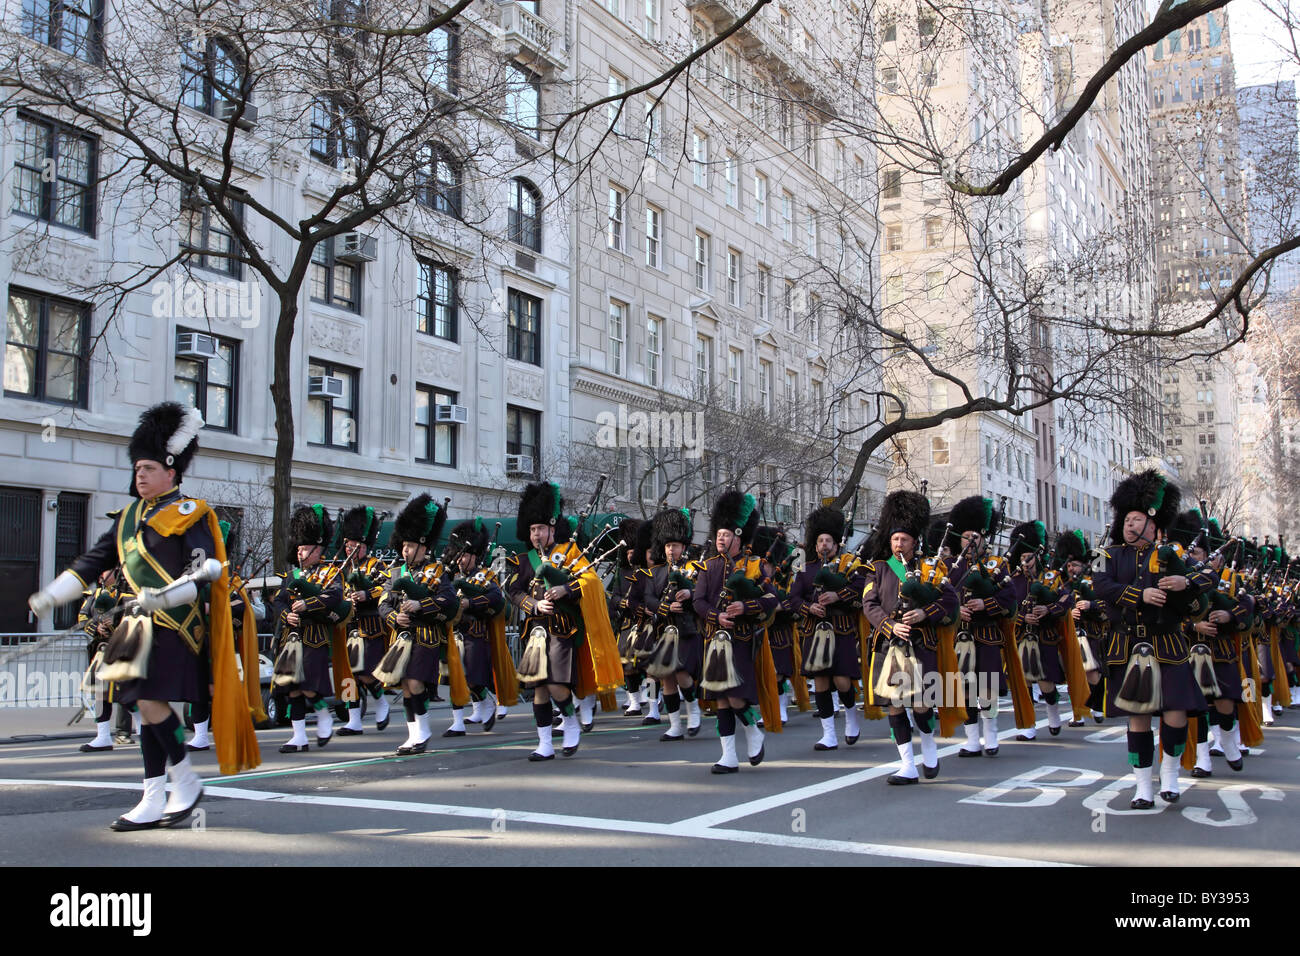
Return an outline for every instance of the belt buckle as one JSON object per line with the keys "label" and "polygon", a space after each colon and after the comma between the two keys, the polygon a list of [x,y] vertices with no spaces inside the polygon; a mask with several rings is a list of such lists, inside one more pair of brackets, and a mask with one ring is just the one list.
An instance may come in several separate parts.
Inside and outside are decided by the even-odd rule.
{"label": "belt buckle", "polygon": [[1140,640],[1146,640],[1147,634],[1147,627],[1143,624],[1137,624],[1135,627],[1135,636]]}

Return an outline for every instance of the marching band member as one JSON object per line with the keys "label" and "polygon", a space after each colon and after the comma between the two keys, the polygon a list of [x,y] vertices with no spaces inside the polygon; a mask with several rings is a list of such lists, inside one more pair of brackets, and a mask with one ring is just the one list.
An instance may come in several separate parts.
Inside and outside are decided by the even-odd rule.
{"label": "marching band member", "polygon": [[619,524],[618,535],[627,546],[620,549],[615,564],[615,576],[607,594],[609,601],[609,616],[619,641],[620,655],[623,665],[627,703],[624,716],[641,717],[640,691],[643,680],[636,667],[632,649],[643,620],[643,613],[639,603],[640,581],[637,571],[644,561],[644,556],[638,557],[636,543],[638,530],[642,522],[632,518],[625,518]]}
{"label": "marching band member", "polygon": [[[1017,644],[1026,681],[1030,684],[1036,683],[1047,711],[1049,734],[1058,736],[1062,726],[1058,685],[1066,682],[1067,677],[1062,658],[1062,637],[1056,625],[1072,607],[1073,594],[1055,570],[1042,567],[1042,555],[1046,547],[1046,529],[1042,522],[1036,520],[1017,525],[1011,532],[1011,546],[1006,560],[1012,569],[1010,580],[1015,599]],[[1017,735],[1016,740],[1024,742],[1036,739],[1036,728],[1032,722]]]}
{"label": "marching band member", "polygon": [[832,685],[844,707],[847,745],[857,744],[861,731],[860,716],[856,708],[855,684],[861,677],[858,620],[861,614],[861,595],[866,582],[859,561],[850,553],[839,553],[845,529],[845,517],[839,509],[820,506],[807,517],[805,547],[807,562],[804,570],[795,576],[790,592],[790,607],[801,619],[803,675],[813,677],[817,716],[821,724],[822,738],[813,746],[818,752],[838,749]]}
{"label": "marching band member", "polygon": [[317,747],[325,747],[333,737],[333,715],[326,703],[341,675],[331,675],[332,659],[336,657],[335,627],[349,618],[352,609],[345,598],[337,567],[321,565],[322,554],[334,539],[334,523],[323,505],[315,504],[298,508],[291,517],[289,531],[291,554],[295,555],[298,567],[285,579],[275,602],[280,608],[280,632],[283,636],[276,670],[287,674],[294,654],[301,654],[301,664],[292,667],[302,678],[289,682],[289,714],[293,733],[290,740],[280,747],[280,753],[307,752],[310,748],[306,733],[307,708],[315,709]]}
{"label": "marching band member", "polygon": [[1123,479],[1109,500],[1114,514],[1110,544],[1103,549],[1104,565],[1094,576],[1095,591],[1103,604],[1111,626],[1105,654],[1107,714],[1128,717],[1128,750],[1137,784],[1132,809],[1153,809],[1154,734],[1150,722],[1157,712],[1161,720],[1161,795],[1168,803],[1179,800],[1178,763],[1186,744],[1188,712],[1205,708],[1205,698],[1196,681],[1189,660],[1190,646],[1181,626],[1196,596],[1212,587],[1202,572],[1181,573],[1183,564],[1170,547],[1156,546],[1157,535],[1170,526],[1179,510],[1181,492],[1156,471],[1150,470]]}
{"label": "marching band member", "polygon": [[[30,609],[40,617],[81,596],[85,588],[108,568],[119,565],[133,599],[123,623],[109,643],[105,660],[122,664],[142,675],[121,683],[121,701],[137,704],[142,717],[141,748],[145,774],[142,801],[111,824],[114,830],[127,831],[175,825],[187,819],[202,797],[203,787],[184,747],[184,735],[169,702],[202,700],[207,690],[205,641],[211,642],[217,723],[216,746],[222,773],[234,773],[257,766],[259,757],[248,706],[238,679],[233,649],[226,557],[215,512],[205,502],[183,496],[178,486],[196,451],[203,420],[197,411],[169,401],[145,410],[127,448],[134,475],[129,489],[136,501],[115,514],[113,527],[45,589],[29,597]],[[207,586],[210,611],[205,619],[198,580],[210,571],[205,566],[196,577],[187,576],[195,559],[220,561],[221,571]],[[172,791],[166,795],[164,770],[171,779]]]}
{"label": "marching band member", "polygon": [[380,601],[384,591],[385,565],[373,555],[382,520],[373,507],[358,505],[344,513],[341,524],[344,544],[346,573],[343,587],[354,610],[353,631],[361,643],[361,652],[352,660],[353,674],[359,686],[357,698],[347,701],[348,721],[337,733],[341,736],[363,735],[360,694],[367,692],[375,702],[376,731],[384,731],[390,722],[390,704],[383,686],[372,674],[387,650],[387,628],[380,612]]}
{"label": "marching band member", "polygon": [[[1089,685],[1088,707],[1095,723],[1104,723],[1104,685],[1102,680],[1103,634],[1106,624],[1105,617],[1094,592],[1091,564],[1096,555],[1089,547],[1082,532],[1077,529],[1060,533],[1055,548],[1055,563],[1064,567],[1068,586],[1074,595],[1074,601],[1070,611],[1085,668],[1085,678]],[[1081,716],[1069,721],[1069,726],[1076,727],[1085,725]]]}
{"label": "marching band member", "polygon": [[450,635],[447,624],[457,613],[458,601],[441,563],[430,559],[446,520],[446,510],[424,492],[410,498],[398,509],[389,543],[389,549],[401,549],[403,565],[391,574],[379,609],[384,621],[398,639],[409,642],[409,653],[404,666],[396,665],[390,674],[386,666],[402,655],[404,648],[391,648],[380,665],[378,676],[391,684],[399,669],[408,734],[407,739],[395,752],[400,756],[424,753],[431,735],[427,708],[431,688],[439,679],[441,654]]}
{"label": "marching band member", "polygon": [[469,722],[481,724],[484,732],[492,731],[497,718],[498,700],[503,697],[513,703],[517,702],[517,681],[504,636],[505,596],[491,568],[478,566],[490,545],[488,531],[480,517],[458,523],[450,535],[451,550],[458,553],[456,560],[458,574],[453,584],[460,601],[460,614],[455,630],[463,645],[462,659],[473,707]]}
{"label": "marching band member", "polygon": [[788,722],[788,706],[796,695],[795,688],[799,688],[798,699],[801,710],[810,709],[805,680],[795,654],[802,652],[796,641],[797,617],[790,602],[790,589],[793,583],[794,568],[793,563],[794,552],[780,528],[760,526],[756,536],[754,552],[764,557],[764,574],[770,578],[779,601],[778,610],[768,626],[768,639],[777,680],[779,705],[782,723]]}
{"label": "marching band member", "polygon": [[[652,540],[653,531],[652,520],[638,522],[635,541],[636,565],[633,593],[636,597],[635,610],[643,628],[653,628],[653,619],[642,601],[646,581],[651,573],[651,567],[654,562]],[[647,659],[638,659],[634,665],[633,678],[639,687],[647,687],[645,698],[648,705],[647,715],[642,721],[642,726],[658,726],[662,721],[660,708],[662,695],[660,682],[646,672]]]}
{"label": "marching band member", "polygon": [[652,621],[656,651],[651,655],[647,666],[662,684],[664,705],[669,718],[669,728],[659,739],[665,743],[684,740],[681,710],[684,701],[687,713],[685,736],[696,737],[702,724],[698,697],[703,661],[703,643],[692,602],[698,565],[684,560],[684,552],[693,534],[689,510],[670,508],[659,512],[649,521],[652,543],[649,566],[641,581],[640,603]]}
{"label": "marching band member", "polygon": [[966,742],[958,752],[959,757],[997,756],[1000,747],[997,726],[999,688],[1002,680],[1004,637],[1001,621],[1014,613],[1016,603],[1006,559],[988,553],[988,543],[995,537],[1002,518],[990,499],[977,495],[965,498],[955,504],[950,512],[951,532],[961,540],[958,555],[950,566],[949,579],[959,595],[959,630],[956,643],[956,651],[961,672],[968,685],[966,716],[964,723]]}
{"label": "marching band member", "polygon": [[[118,567],[111,567],[102,572],[95,587],[87,591],[78,615],[77,625],[87,637],[88,664],[97,666],[97,659],[103,660],[100,653],[111,636],[120,615],[121,588]],[[84,753],[112,751],[114,742],[110,727],[113,705],[119,698],[119,692],[115,682],[104,682],[99,695],[99,708],[96,714],[96,736],[91,742],[81,744],[79,750]],[[126,715],[129,711],[119,705],[119,714]],[[125,727],[130,728],[129,716]]]}
{"label": "marching band member", "polygon": [[[775,705],[775,676],[762,625],[774,613],[779,602],[770,582],[761,576],[761,559],[748,556],[760,521],[754,497],[732,489],[722,494],[713,506],[711,535],[718,552],[705,561],[694,590],[693,603],[709,641],[701,683],[708,699],[716,701],[717,729],[723,754],[711,771],[717,775],[739,772],[734,736],[737,720],[745,727],[749,763],[756,767],[765,758],[764,731],[758,727],[759,715],[754,706],[759,703],[761,686],[769,679]],[[780,728],[778,713],[764,714],[764,720],[774,731]]]}
{"label": "marching band member", "polygon": [[888,704],[888,720],[902,763],[899,773],[887,778],[890,785],[916,784],[919,778],[912,746],[912,727],[904,708],[912,708],[914,724],[921,737],[923,769],[927,780],[938,776],[939,768],[935,738],[935,705],[940,701],[927,699],[927,688],[942,687],[945,678],[940,665],[940,637],[937,629],[957,618],[958,596],[939,563],[930,582],[922,582],[916,573],[920,557],[919,547],[930,518],[930,504],[923,495],[909,491],[895,491],[886,497],[877,526],[875,555],[863,592],[863,611],[874,629],[874,648],[871,659],[869,700]]}

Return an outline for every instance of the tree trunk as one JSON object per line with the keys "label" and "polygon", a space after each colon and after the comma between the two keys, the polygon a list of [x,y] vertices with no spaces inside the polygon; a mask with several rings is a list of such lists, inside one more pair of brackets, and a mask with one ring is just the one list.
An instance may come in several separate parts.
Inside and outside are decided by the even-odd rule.
{"label": "tree trunk", "polygon": [[272,542],[272,567],[279,567],[288,554],[288,535],[292,490],[292,465],[295,439],[291,371],[291,353],[298,309],[296,294],[290,297],[281,295],[279,315],[275,335],[273,361],[273,378],[270,387],[275,413],[276,445],[272,483],[273,507]]}

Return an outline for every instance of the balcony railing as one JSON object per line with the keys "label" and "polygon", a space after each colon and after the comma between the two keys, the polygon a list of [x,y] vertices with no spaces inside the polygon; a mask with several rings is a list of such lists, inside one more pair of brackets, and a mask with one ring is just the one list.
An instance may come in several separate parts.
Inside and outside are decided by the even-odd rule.
{"label": "balcony railing", "polygon": [[508,2],[501,5],[501,41],[513,54],[516,44],[519,53],[540,69],[562,71],[568,63],[563,35],[539,17],[516,2]]}

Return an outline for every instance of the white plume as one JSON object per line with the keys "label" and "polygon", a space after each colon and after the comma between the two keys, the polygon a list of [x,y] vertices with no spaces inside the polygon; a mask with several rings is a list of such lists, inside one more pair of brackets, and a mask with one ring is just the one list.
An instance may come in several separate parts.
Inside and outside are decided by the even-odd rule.
{"label": "white plume", "polygon": [[167,453],[173,456],[179,456],[197,436],[205,424],[201,414],[195,407],[187,409],[179,427],[168,440],[166,446]]}

